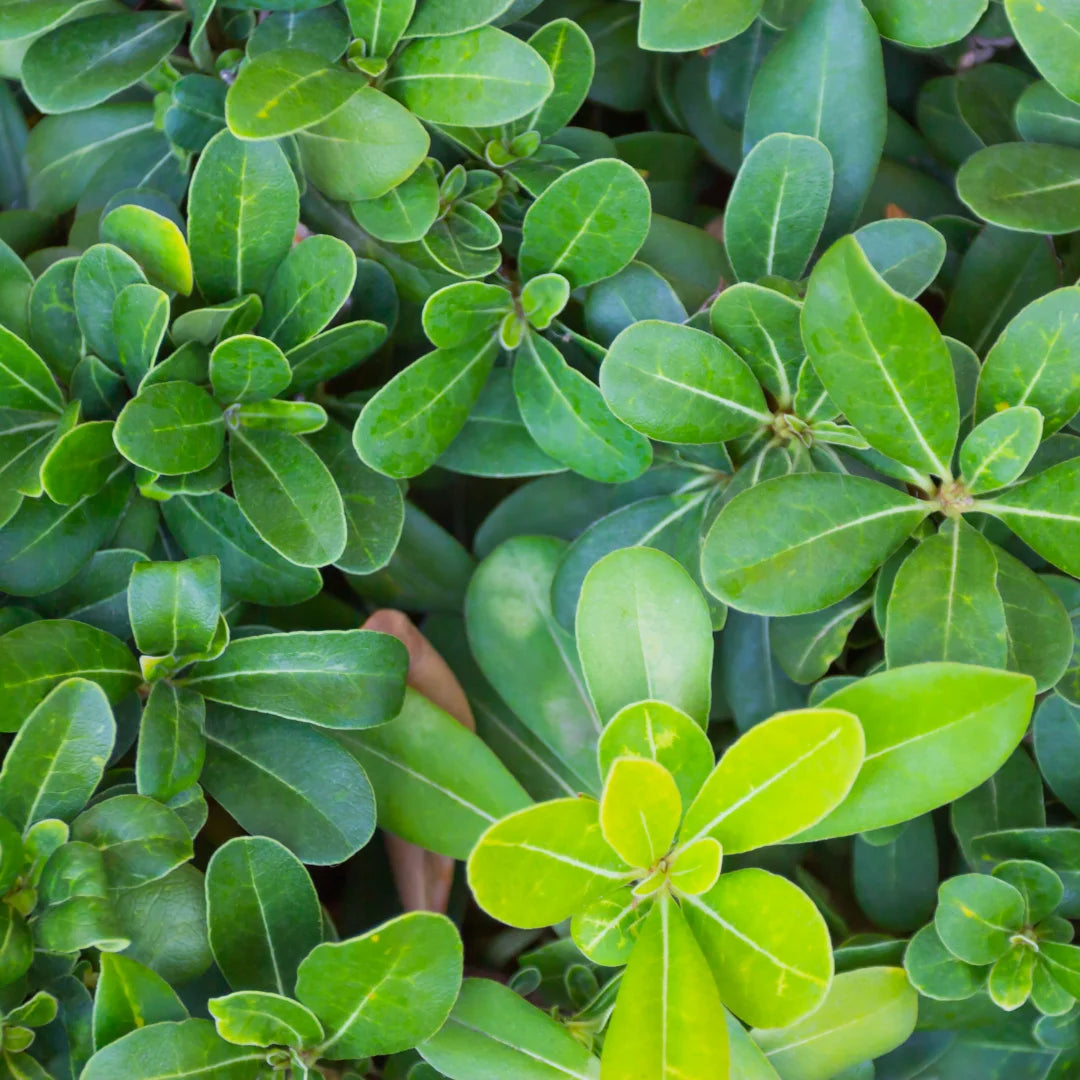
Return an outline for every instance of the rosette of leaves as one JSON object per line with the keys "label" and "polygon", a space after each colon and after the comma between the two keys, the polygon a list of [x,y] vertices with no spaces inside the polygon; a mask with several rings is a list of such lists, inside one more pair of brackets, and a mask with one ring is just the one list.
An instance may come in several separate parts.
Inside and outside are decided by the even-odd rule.
{"label": "rosette of leaves", "polygon": [[[756,868],[721,874],[722,858],[788,840],[835,837],[895,824],[953,799],[991,775],[1018,744],[1030,715],[1034,686],[1027,676],[952,665],[914,666],[865,678],[808,709],[779,714],[737,739],[716,764],[700,718],[708,712],[709,619],[704,599],[685,571],[664,553],[645,548],[620,550],[597,562],[586,578],[577,615],[577,639],[583,675],[599,722],[594,732],[576,731],[601,778],[600,799],[583,796],[545,801],[504,818],[485,831],[469,858],[469,881],[476,899],[491,915],[517,927],[540,927],[570,919],[574,942],[596,964],[626,966],[604,1043],[602,1068],[613,1076],[654,1075],[674,1066],[688,1076],[711,1076],[727,1067],[729,1053],[723,1006],[756,1028],[786,1027],[820,1007],[834,972],[828,930],[814,905],[793,883]],[[924,770],[918,761],[941,760],[969,757],[966,769]],[[976,716],[980,737],[977,759],[970,757],[971,742],[958,731]],[[651,620],[662,609],[675,620],[667,633]],[[661,696],[642,700],[642,686]]]}
{"label": "rosette of leaves", "polygon": [[1080,985],[1080,948],[1070,944],[1074,933],[1071,922],[1059,912],[1065,894],[1062,880],[1052,869],[1035,860],[1011,859],[997,863],[991,874],[967,874],[949,878],[940,885],[934,920],[912,938],[905,954],[905,966],[914,985],[925,996],[939,1000],[963,1000],[985,990],[998,1007],[1009,1012],[1020,1008],[1029,1000],[1041,1014],[1056,1017],[1073,1010]]}
{"label": "rosette of leaves", "polygon": [[386,564],[400,534],[404,507],[398,486],[366,468],[351,451],[346,434],[308,394],[361,361],[385,341],[386,325],[366,318],[329,325],[348,302],[357,274],[357,260],[346,244],[330,236],[312,236],[293,246],[299,213],[296,180],[281,149],[273,143],[243,143],[223,131],[201,155],[189,201],[188,240],[173,218],[134,201],[111,209],[100,223],[101,242],[49,266],[28,291],[26,339],[0,328],[4,368],[3,511],[7,520],[0,558],[3,589],[26,597],[61,587],[124,522],[134,522],[135,546],[152,545],[160,511],[180,550],[219,556],[229,598],[286,605],[313,596],[320,586],[316,567],[330,563],[364,574]]}
{"label": "rosette of leaves", "polygon": [[395,918],[361,935],[340,942],[329,935],[313,883],[303,865],[281,845],[264,837],[232,839],[215,852],[206,871],[207,924],[214,961],[232,992],[208,999],[211,1021],[192,1018],[173,990],[150,969],[124,956],[103,955],[92,1014],[93,1053],[81,1075],[87,1079],[157,1077],[165,1064],[181,1076],[213,1069],[223,1076],[254,1078],[283,1072],[296,1080],[324,1076],[317,1063],[324,1059],[364,1074],[371,1056],[403,1052],[440,1029],[457,997],[462,978],[462,947],[456,928],[444,915],[416,912]]}

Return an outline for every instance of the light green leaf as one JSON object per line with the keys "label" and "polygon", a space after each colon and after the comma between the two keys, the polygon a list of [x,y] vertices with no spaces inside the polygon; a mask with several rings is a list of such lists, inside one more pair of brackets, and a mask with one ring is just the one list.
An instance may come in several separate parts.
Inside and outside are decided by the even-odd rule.
{"label": "light green leaf", "polygon": [[339,109],[364,85],[361,78],[311,53],[294,48],[283,48],[257,54],[242,66],[226,97],[225,114],[229,129],[238,137],[253,140],[276,139],[315,125]]}
{"label": "light green leaf", "polygon": [[772,615],[794,615],[822,609],[851,594],[902,543],[932,508],[930,503],[913,499],[879,483],[849,475],[805,473],[776,477],[742,492],[723,508],[706,535],[702,555],[702,580],[710,592],[739,610]]}
{"label": "light green leaf", "polygon": [[1005,9],[1014,33],[1025,54],[1045,78],[1066,97],[1074,101],[1080,100],[1080,71],[1077,64],[1077,36],[1080,32],[1080,13],[1066,0],[1005,0]]}
{"label": "light green leaf", "polygon": [[985,781],[1003,765],[1026,731],[1034,698],[1034,682],[1027,676],[952,663],[918,664],[868,676],[832,694],[821,703],[824,708],[848,710],[859,718],[865,737],[866,759],[848,797],[827,818],[800,836],[800,840],[846,835],[897,824],[948,803]]}
{"label": "light green leaf", "polygon": [[417,39],[400,52],[382,85],[420,119],[430,123],[483,127],[507,123],[535,111],[554,89],[550,70],[534,49],[503,31],[487,25],[448,37]]}
{"label": "light green leaf", "polygon": [[[593,899],[575,913],[571,920],[570,928],[573,943],[594,963],[606,966],[622,966],[630,960],[643,920],[641,901],[631,886],[627,885]],[[718,860],[716,870],[720,871]]]}
{"label": "light green leaf", "polygon": [[498,324],[514,308],[511,294],[501,285],[470,281],[451,284],[433,293],[425,302],[422,315],[424,332],[434,346],[442,349],[460,346],[482,335],[493,333]]}
{"label": "light green leaf", "polygon": [[208,303],[231,300],[249,293],[264,293],[277,266],[291,248],[299,217],[297,182],[282,149],[273,142],[243,142],[225,130],[214,137],[202,153],[192,178],[188,204],[188,232],[196,282]]}
{"label": "light green leaf", "polygon": [[689,575],[674,559],[654,549],[638,547],[613,552],[594,565],[585,578],[577,611],[576,636],[586,682],[598,713],[605,722],[627,705],[648,699],[661,700],[684,711],[704,727],[708,720],[711,696],[712,626],[705,600]]}
{"label": "light green leaf", "polygon": [[616,159],[604,158],[578,166],[560,177],[531,205],[525,217],[519,263],[525,279],[545,272],[559,272],[576,288],[614,275],[631,261],[644,242],[650,225],[650,196],[644,180],[630,165]]}
{"label": "light green leaf", "polygon": [[95,494],[103,487],[115,470],[120,458],[113,441],[113,421],[97,421],[77,425],[60,436],[42,460],[40,474],[42,486],[46,495],[56,503],[70,505]]}
{"label": "light green leaf", "polygon": [[1080,407],[1080,387],[1074,385],[1071,360],[1080,345],[1080,288],[1070,287],[1055,290],[1031,303],[1012,319],[988,353],[979,375],[976,402],[976,420],[984,421],[1009,406],[1032,406],[1043,415],[1043,437],[1048,436],[1070,421]]}
{"label": "light green leaf", "polygon": [[693,327],[645,319],[624,329],[611,344],[600,370],[600,383],[606,402],[620,419],[650,437],[668,442],[697,444],[722,442],[770,423],[772,419],[753,373],[733,349],[717,338]]}
{"label": "light green leaf", "polygon": [[993,964],[988,981],[988,990],[991,1000],[1001,1009],[1008,1012],[1014,1011],[1026,1003],[1032,991],[1034,971],[1038,958],[1037,954],[1033,949],[1018,945],[1009,950]]}
{"label": "light green leaf", "polygon": [[837,709],[821,708],[783,712],[745,732],[725,753],[686,814],[679,846],[706,835],[715,837],[730,855],[783,841],[827,816],[848,794],[863,762],[863,735],[857,717]]}
{"label": "light green leaf", "polygon": [[65,113],[95,105],[144,78],[175,48],[184,32],[186,17],[184,12],[159,12],[145,11],[95,15],[59,26],[34,41],[23,60],[21,73],[26,92],[43,113]]}
{"label": "light green leaf", "polygon": [[975,214],[989,222],[1007,229],[1025,232],[1059,234],[1069,233],[1080,227],[1080,182],[1076,179],[1080,168],[1080,149],[1045,144],[1016,142],[997,144],[978,151],[966,160],[957,173],[957,190],[960,197]]}
{"label": "light green leaf", "polygon": [[343,504],[332,476],[317,454],[298,436],[279,430],[238,427],[231,432],[229,452],[232,482],[237,504],[250,523],[273,549],[297,565],[315,567],[334,562],[344,552],[347,536]]}
{"label": "light green leaf", "polygon": [[529,44],[550,67],[555,88],[529,120],[529,127],[546,137],[553,135],[570,122],[584,103],[593,77],[595,65],[594,49],[587,35],[577,23],[568,18],[558,18],[540,27],[528,40]]}
{"label": "light green leaf", "polygon": [[353,36],[365,41],[369,48],[369,54],[376,57],[389,57],[403,34],[413,15],[416,0],[344,0]]}
{"label": "light green leaf", "polygon": [[722,1002],[745,1022],[758,1027],[782,1027],[795,1022],[819,1007],[826,994],[833,976],[833,960],[828,928],[824,919],[806,893],[786,879],[756,867],[723,874],[712,889],[704,895],[684,898],[685,917],[709,964]]}
{"label": "light green leaf", "polygon": [[830,1080],[845,1069],[862,1061],[883,1055],[904,1043],[915,1029],[918,997],[901,968],[871,967],[840,974],[835,978],[823,1004],[808,1017],[786,1028],[752,1031],[752,1036],[783,1080]]}
{"label": "light green leaf", "polygon": [[173,221],[147,208],[134,204],[126,204],[111,211],[103,218],[100,231],[102,241],[114,244],[133,258],[146,272],[151,283],[171,291],[189,295],[193,287],[193,273],[190,254],[184,235]]}
{"label": "light green leaf", "polygon": [[682,815],[681,798],[673,777],[662,765],[644,758],[627,757],[616,759],[606,777],[600,804],[600,823],[604,838],[616,853],[631,866],[642,869],[653,869],[670,848]]}
{"label": "light green leaf", "polygon": [[100,781],[113,747],[116,731],[108,699],[100,686],[83,678],[71,678],[61,682],[45,696],[25,720],[5,757],[0,777],[0,811],[21,832],[47,817],[70,821],[83,807]]}
{"label": "light green leaf", "polygon": [[990,415],[975,427],[963,442],[960,453],[960,468],[964,484],[974,495],[1010,485],[1024,472],[1038,448],[1043,433],[1043,418],[1041,413],[1033,406],[1022,405],[1010,407]]}
{"label": "light green leaf", "polygon": [[943,882],[938,891],[938,904],[934,917],[934,925],[943,944],[956,956],[967,963],[981,965],[993,963],[1010,948],[1012,936],[1022,930],[1025,920],[1024,898],[1015,887],[996,877],[983,874],[967,874],[950,878]]}
{"label": "light green leaf", "polygon": [[280,1045],[301,1048],[313,1047],[323,1039],[324,1032],[317,1018],[303,1005],[279,994],[260,991],[243,991],[208,1000],[207,1007],[214,1018],[218,1034],[228,1042],[243,1046],[269,1046]]}
{"label": "light green leaf", "polygon": [[643,0],[638,33],[638,46],[644,50],[671,52],[687,52],[699,50],[735,37],[749,26],[761,9],[762,0],[731,0],[721,3],[710,0]]}
{"label": "light green leaf", "polygon": [[277,841],[264,837],[242,837],[229,840],[214,852],[206,871],[207,917],[210,943],[217,965],[233,990],[251,990],[279,994],[291,994],[300,962],[322,939],[322,912],[313,883],[299,860]]}
{"label": "light green leaf", "polygon": [[679,908],[664,895],[655,904],[644,925],[619,988],[617,1002],[605,1037],[601,1080],[641,1080],[658,1077],[678,1077],[687,1080],[707,1080],[728,1074],[729,1058],[727,1031],[723,1010],[708,966]]}
{"label": "light green leaf", "polygon": [[476,338],[454,348],[438,349],[415,361],[383,386],[366,404],[357,421],[352,438],[358,454],[370,466],[387,475],[402,478],[418,475],[434,464],[460,431],[486,380],[498,351],[498,341],[493,338]]}
{"label": "light green leaf", "polygon": [[974,28],[987,8],[987,0],[959,0],[944,8],[927,0],[868,0],[866,7],[874,18],[882,37],[915,49],[927,49],[942,46],[962,39]]}
{"label": "light green leaf", "polygon": [[353,201],[350,208],[354,218],[364,231],[381,240],[392,243],[407,243],[421,240],[435,222],[440,210],[438,185],[431,167],[419,166],[410,176],[381,196]]}
{"label": "light green leaf", "polygon": [[802,328],[809,355],[831,399],[875,449],[910,467],[943,478],[949,478],[949,462],[957,435],[959,417],[950,354],[931,316],[921,306],[891,289],[876,272],[855,238],[848,237],[829,248],[812,273],[803,310]]}
{"label": "light green leaf", "polygon": [[475,899],[486,912],[503,922],[520,927],[541,927],[560,922],[591,901],[629,881],[633,875],[628,865],[610,848],[601,831],[599,804],[586,797],[549,801],[510,815],[487,829],[468,859],[468,880]]}
{"label": "light green leaf", "polygon": [[317,946],[300,965],[295,996],[320,1019],[327,1035],[318,1048],[320,1056],[333,1059],[358,1058],[407,1050],[435,1033],[448,1017],[462,982],[462,945],[455,926],[444,915],[415,911],[386,922],[364,935],[339,943],[327,943]]}
{"label": "light green leaf", "polygon": [[484,831],[499,818],[530,805],[531,799],[489,748],[472,731],[412,689],[406,691],[404,704],[394,718],[368,731],[351,733],[337,738],[365,768],[374,789],[381,827],[428,850],[464,860]]}
{"label": "light green leaf", "polygon": [[512,1076],[527,1080],[599,1080],[599,1063],[563,1025],[504,985],[488,979],[468,978],[462,985],[461,992],[444,1026],[418,1048],[426,1061],[452,1080],[487,1080],[492,1076]]}
{"label": "light green leaf", "polygon": [[742,281],[752,281],[772,274],[795,280],[801,277],[823,229],[832,191],[832,161],[828,150],[816,138],[777,132],[761,140],[744,159],[731,192],[724,219],[725,246],[735,272]]}

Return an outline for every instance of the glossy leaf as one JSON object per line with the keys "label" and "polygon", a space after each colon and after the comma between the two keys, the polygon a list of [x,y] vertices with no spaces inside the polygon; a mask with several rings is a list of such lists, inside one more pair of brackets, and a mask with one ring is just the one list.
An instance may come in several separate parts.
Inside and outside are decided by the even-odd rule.
{"label": "glossy leaf", "polygon": [[1007,486],[1015,481],[1024,472],[1038,448],[1043,429],[1043,416],[1036,408],[1024,405],[1012,407],[990,415],[977,426],[962,443],[960,454],[960,465],[965,484],[972,493],[982,493]]}

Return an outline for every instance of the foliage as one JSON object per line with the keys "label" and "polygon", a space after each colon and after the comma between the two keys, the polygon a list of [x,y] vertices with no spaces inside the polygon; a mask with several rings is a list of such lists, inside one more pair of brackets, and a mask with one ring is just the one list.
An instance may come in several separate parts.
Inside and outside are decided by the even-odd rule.
{"label": "foliage", "polygon": [[1080,1064],[1080,505],[1080,12],[1066,0],[0,0],[0,1080],[491,1080],[965,1080],[972,1076],[1067,1080]]}

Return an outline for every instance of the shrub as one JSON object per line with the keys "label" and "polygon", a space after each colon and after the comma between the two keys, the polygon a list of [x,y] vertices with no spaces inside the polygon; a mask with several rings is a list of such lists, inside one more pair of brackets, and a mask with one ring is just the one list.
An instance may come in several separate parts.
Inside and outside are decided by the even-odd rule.
{"label": "shrub", "polygon": [[953,1080],[1080,1075],[1080,594],[1080,12],[1065,0],[0,0],[0,1080]]}

